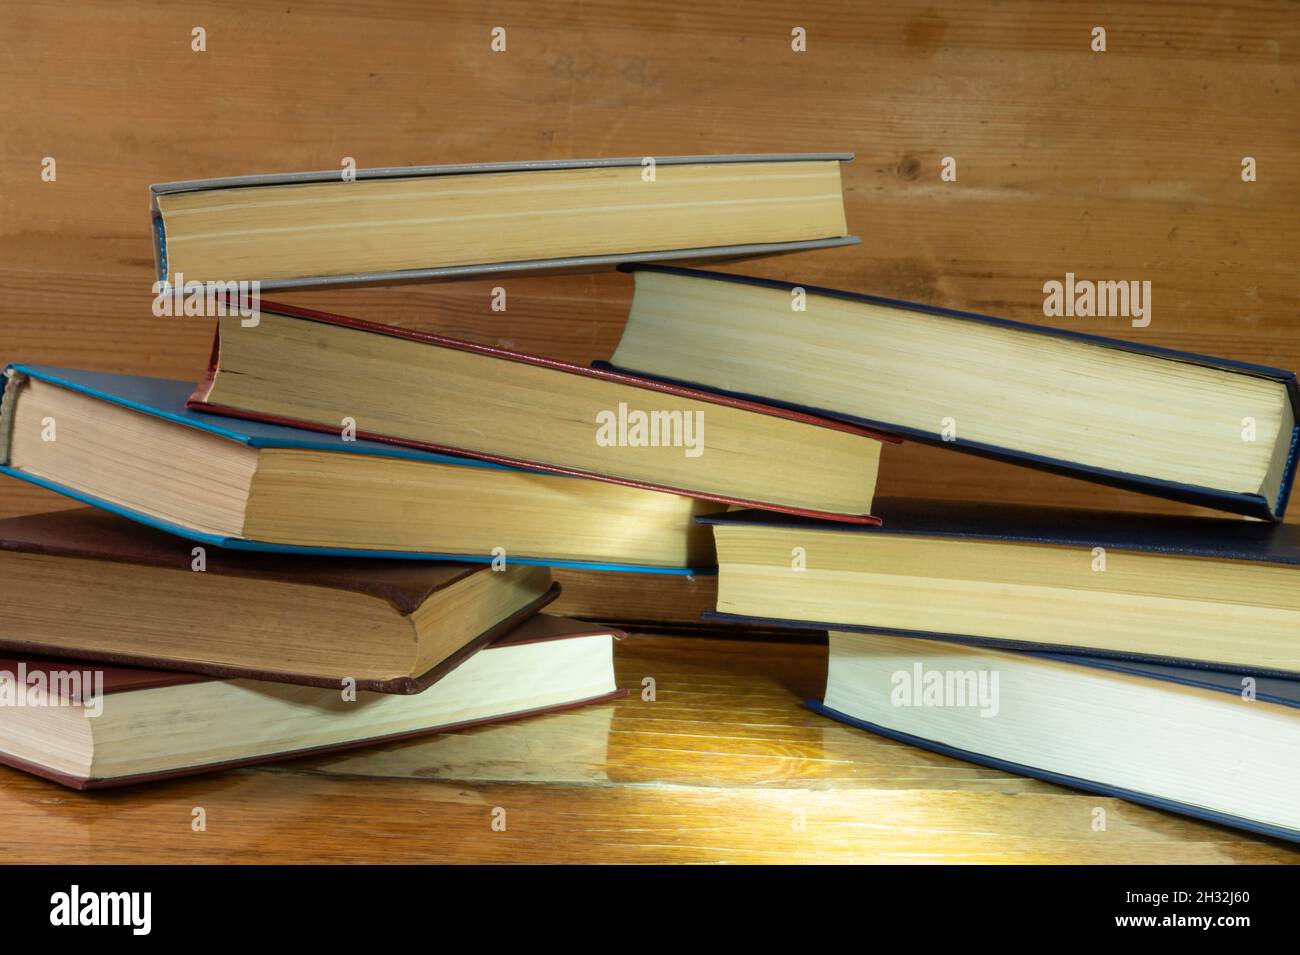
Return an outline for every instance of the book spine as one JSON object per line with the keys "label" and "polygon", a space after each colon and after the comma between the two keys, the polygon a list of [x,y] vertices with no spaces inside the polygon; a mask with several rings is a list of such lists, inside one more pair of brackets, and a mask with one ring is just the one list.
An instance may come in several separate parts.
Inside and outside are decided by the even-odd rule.
{"label": "book spine", "polygon": [[11,441],[18,392],[28,377],[10,366],[5,369],[0,385],[0,466],[8,466]]}
{"label": "book spine", "polygon": [[1287,506],[1293,487],[1297,466],[1297,455],[1300,450],[1300,424],[1297,424],[1293,429],[1286,463],[1276,502],[1272,509],[1274,518],[1280,522],[1285,515]]}

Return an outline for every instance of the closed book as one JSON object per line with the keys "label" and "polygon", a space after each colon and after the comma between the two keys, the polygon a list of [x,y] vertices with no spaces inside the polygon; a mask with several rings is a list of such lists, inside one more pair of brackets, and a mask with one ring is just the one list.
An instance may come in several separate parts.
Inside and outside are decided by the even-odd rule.
{"label": "closed book", "polygon": [[356,437],[513,466],[594,479],[729,504],[755,506],[851,522],[869,523],[882,445],[891,440],[857,426],[540,357],[306,309],[263,302],[254,326],[233,313],[220,317],[210,370],[189,401],[191,409],[336,433],[353,426]]}
{"label": "closed book", "polygon": [[854,158],[848,153],[643,157],[398,167],[249,176],[165,183],[150,187],[158,280],[181,287],[188,282],[259,282],[262,289],[422,280],[504,272],[594,268],[622,262],[730,258],[856,244],[857,238],[847,235],[839,165]]}
{"label": "closed book", "polygon": [[[1267,519],[1282,518],[1294,480],[1300,433],[1300,395],[1295,372],[1106,337],[845,291],[684,269],[648,266],[632,268],[636,289],[624,334],[609,367],[850,422],[950,449],[1192,504]],[[1134,295],[1129,282],[1102,283],[1110,317]],[[1134,339],[1151,332],[1133,328]]]}
{"label": "closed book", "polygon": [[1025,649],[1056,649],[1087,654],[1286,677],[1300,674],[1300,527],[1225,518],[1122,514],[1061,508],[882,498],[879,509],[885,523],[870,530],[748,511],[699,518],[713,526],[719,554],[718,610],[706,618],[824,629],[884,632]]}
{"label": "closed book", "polygon": [[197,541],[230,549],[332,555],[564,566],[686,575],[715,564],[710,533],[692,521],[695,516],[723,509],[726,505],[616,483],[591,481],[371,441],[348,434],[309,431],[277,424],[198,413],[184,407],[193,383],[45,366],[13,365],[5,375],[0,403],[0,472]]}
{"label": "closed book", "polygon": [[619,696],[612,667],[612,641],[622,635],[617,631],[542,614],[509,631],[419,694],[341,693],[339,689],[111,666],[70,659],[12,657],[0,660],[0,763],[79,789],[96,789],[158,780],[463,729],[490,722],[531,716]]}
{"label": "closed book", "polygon": [[[1294,797],[1300,763],[1300,682],[1189,668],[1061,654],[1011,652],[883,634],[831,632],[826,698],[808,704],[817,712],[904,743],[990,767],[1292,841],[1300,841],[1300,805]],[[1097,806],[1080,820],[1100,837],[1120,824],[1112,808]]]}
{"label": "closed book", "polygon": [[204,547],[101,510],[76,508],[0,520],[0,648],[15,654],[69,656],[92,661],[332,688],[353,687],[380,692],[408,694],[423,690],[467,660],[480,647],[529,617],[559,594],[548,568],[522,565],[495,572],[486,565],[429,561],[391,561],[236,552]]}

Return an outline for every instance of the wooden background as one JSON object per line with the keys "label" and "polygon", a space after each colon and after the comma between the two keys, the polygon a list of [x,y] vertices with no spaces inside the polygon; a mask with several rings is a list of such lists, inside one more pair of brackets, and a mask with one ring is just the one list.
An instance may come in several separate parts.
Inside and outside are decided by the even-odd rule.
{"label": "wooden background", "polygon": [[[212,332],[206,320],[153,318],[147,184],[175,179],[334,168],[350,155],[361,167],[496,160],[743,152],[853,150],[845,178],[849,223],[861,246],[739,264],[736,271],[870,292],[1042,323],[1043,282],[1065,277],[1151,280],[1154,321],[1142,330],[1119,318],[1056,321],[1065,327],[1292,368],[1300,367],[1300,108],[1300,4],[1288,2],[1094,4],[1014,0],[853,3],[431,3],[426,0],[267,3],[82,2],[3,5],[0,39],[0,358],[193,379],[203,366]],[[611,355],[631,292],[627,277],[605,273],[553,279],[519,278],[285,295],[294,302],[581,362]],[[1161,506],[1138,496],[914,445],[888,450],[881,493],[1069,502],[1129,509]],[[672,611],[690,601],[630,578],[622,598],[605,583],[600,600]],[[53,495],[8,481],[0,486],[0,515],[64,505]],[[491,313],[488,290],[499,283],[509,288],[509,312]],[[939,181],[943,156],[958,159],[958,182]],[[507,28],[507,53],[490,52],[492,27]],[[1241,182],[1242,157],[1258,160],[1258,182]],[[1107,29],[1107,52],[1089,49],[1094,25]],[[795,26],[807,30],[807,53],[790,51]],[[57,182],[41,181],[42,158],[56,158]],[[194,27],[206,30],[206,53],[190,50]]]}

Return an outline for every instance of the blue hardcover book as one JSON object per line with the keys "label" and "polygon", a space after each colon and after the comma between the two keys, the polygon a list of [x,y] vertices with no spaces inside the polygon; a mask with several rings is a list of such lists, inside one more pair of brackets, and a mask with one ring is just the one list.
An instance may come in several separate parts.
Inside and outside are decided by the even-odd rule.
{"label": "blue hardcover book", "polygon": [[[851,292],[664,266],[633,266],[636,289],[624,335],[608,368],[848,422],[945,448],[1198,505],[1273,520],[1282,518],[1293,485],[1300,434],[1300,389],[1293,371]],[[1135,282],[1075,282],[1072,276],[1061,290],[1072,315],[1130,319],[1137,337],[1153,322],[1150,296]]]}
{"label": "blue hardcover book", "polygon": [[[881,634],[831,632],[826,699],[806,704],[817,713],[898,741],[985,766],[1287,840],[1300,841],[1300,804],[1294,796],[1300,762],[1300,682],[1220,672],[1059,654],[1009,652]],[[1078,823],[1106,838],[1106,807],[1081,809]]]}
{"label": "blue hardcover book", "polygon": [[816,629],[883,633],[1024,650],[1052,650],[1112,658],[1283,677],[1300,677],[1300,526],[1224,518],[1127,514],[1048,507],[891,499],[878,499],[879,527],[842,526],[749,510],[700,517],[714,529],[719,565],[718,610],[705,619]]}
{"label": "blue hardcover book", "polygon": [[354,438],[345,421],[335,435],[193,412],[185,407],[192,383],[99,372],[15,364],[5,370],[0,397],[0,472],[192,540],[226,548],[326,555],[512,563],[671,574],[711,573],[713,554],[709,531],[692,520],[725,505],[631,487],[531,471]]}

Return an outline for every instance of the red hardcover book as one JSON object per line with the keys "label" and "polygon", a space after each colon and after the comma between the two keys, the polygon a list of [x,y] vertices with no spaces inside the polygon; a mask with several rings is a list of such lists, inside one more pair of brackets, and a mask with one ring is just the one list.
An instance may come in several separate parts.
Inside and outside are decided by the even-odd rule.
{"label": "red hardcover book", "polygon": [[600,480],[732,504],[856,523],[877,524],[870,512],[882,444],[899,440],[854,425],[604,369],[591,368],[401,328],[290,306],[263,302],[255,319],[232,314],[221,318],[208,371],[187,404],[192,409],[338,434],[342,443],[354,437],[475,458],[509,466]]}
{"label": "red hardcover book", "polygon": [[347,696],[336,689],[242,679],[224,680],[196,674],[105,666],[91,662],[45,658],[0,658],[0,763],[80,790],[129,785],[445,732],[607,700],[624,695],[614,684],[612,643],[621,632],[542,613],[492,643],[423,692],[408,696],[361,691]]}

